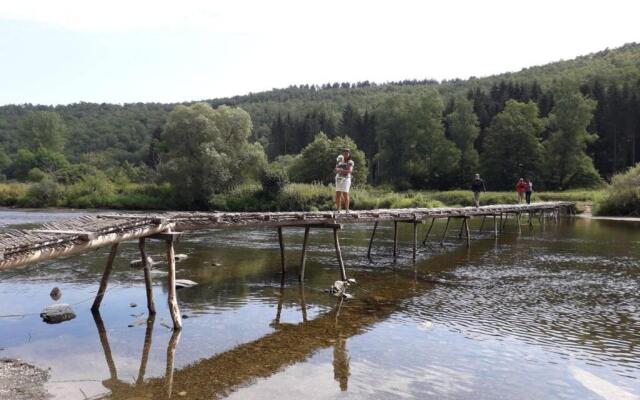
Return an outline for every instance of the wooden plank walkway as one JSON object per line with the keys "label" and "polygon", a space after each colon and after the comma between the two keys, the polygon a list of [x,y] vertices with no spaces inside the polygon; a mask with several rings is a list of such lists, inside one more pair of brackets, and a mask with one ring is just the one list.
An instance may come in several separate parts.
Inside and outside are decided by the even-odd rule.
{"label": "wooden plank walkway", "polygon": [[378,223],[388,221],[394,223],[394,239],[393,256],[397,257],[398,239],[398,223],[413,223],[413,258],[417,253],[417,225],[431,219],[431,225],[423,241],[425,243],[436,219],[446,217],[447,221],[441,243],[444,241],[451,219],[462,219],[459,236],[465,235],[468,247],[471,239],[468,220],[473,217],[483,217],[483,227],[486,217],[493,217],[494,235],[498,235],[498,217],[501,232],[508,215],[514,215],[520,231],[520,215],[529,214],[529,224],[536,213],[541,223],[550,216],[557,220],[561,213],[572,214],[575,206],[573,202],[543,202],[545,203],[497,205],[478,207],[385,209],[353,211],[349,213],[319,212],[173,212],[150,214],[122,214],[88,215],[77,218],[47,223],[32,229],[17,230],[13,229],[0,232],[0,271],[41,261],[84,252],[93,249],[110,245],[111,250],[92,310],[97,310],[105,293],[113,262],[121,242],[138,239],[145,278],[149,313],[154,314],[155,310],[151,285],[150,267],[146,262],[145,239],[166,241],[169,278],[169,305],[175,328],[181,328],[181,321],[175,288],[174,242],[182,232],[237,226],[269,226],[277,228],[280,247],[282,273],[286,272],[285,249],[282,232],[283,228],[298,227],[304,228],[304,241],[300,272],[300,281],[304,278],[305,259],[309,229],[332,229],[341,279],[348,281],[341,251],[338,232],[347,223],[374,223],[368,254],[370,255]]}

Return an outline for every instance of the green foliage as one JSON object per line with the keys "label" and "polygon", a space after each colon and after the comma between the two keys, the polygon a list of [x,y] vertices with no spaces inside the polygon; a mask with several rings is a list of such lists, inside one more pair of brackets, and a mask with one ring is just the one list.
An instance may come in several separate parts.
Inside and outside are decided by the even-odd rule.
{"label": "green foliage", "polygon": [[486,186],[499,189],[508,189],[513,188],[518,178],[524,176],[537,182],[542,175],[542,146],[540,142],[540,135],[544,128],[545,122],[539,115],[537,106],[534,102],[523,103],[512,100],[506,102],[505,109],[495,117],[490,127],[485,141],[483,157],[482,161]]}
{"label": "green foliage", "polygon": [[34,111],[28,113],[22,120],[20,124],[20,132],[23,145],[33,151],[43,148],[53,152],[61,153],[63,151],[67,129],[65,124],[60,115],[54,112],[46,111]]}
{"label": "green foliage", "polygon": [[52,178],[47,176],[40,181],[30,186],[23,201],[23,206],[32,207],[46,207],[59,205],[64,196],[64,188],[56,182]]}
{"label": "green foliage", "polygon": [[4,183],[0,185],[0,206],[15,206],[23,202],[23,199],[26,197],[29,186],[28,184],[20,183]]}
{"label": "green foliage", "polygon": [[174,187],[177,204],[183,207],[202,209],[208,208],[211,196],[229,189],[250,179],[256,179],[266,164],[266,157],[260,144],[250,144],[248,140],[252,126],[249,114],[240,109],[222,106],[215,110],[207,104],[199,103],[188,107],[179,105],[170,113],[163,137],[167,152],[162,159],[161,167],[162,175]]}
{"label": "green foliage", "polygon": [[400,96],[387,99],[377,110],[378,121],[377,138],[380,150],[377,157],[380,164],[382,181],[393,184],[397,189],[420,188],[444,186],[450,182],[460,160],[460,152],[453,143],[445,138],[442,122],[443,104],[440,96],[436,90],[429,90],[417,97]]}
{"label": "green foliage", "polygon": [[456,184],[460,186],[466,186],[476,172],[478,172],[479,162],[479,155],[474,145],[480,131],[478,119],[473,109],[473,102],[464,98],[460,97],[455,99],[454,110],[446,118],[449,136],[461,153],[460,162]]}
{"label": "green foliage", "polygon": [[307,145],[291,164],[289,170],[289,175],[294,182],[300,182],[311,183],[316,182],[326,184],[334,182],[336,161],[337,156],[341,154],[344,148],[349,148],[351,151],[351,157],[354,162],[354,166],[352,176],[352,185],[358,185],[366,183],[367,169],[365,155],[349,137],[338,137],[331,139],[321,132],[315,136],[314,141]]}
{"label": "green foliage", "polygon": [[95,174],[85,176],[79,181],[67,188],[67,199],[64,205],[77,208],[93,208],[108,207],[114,203],[115,195],[115,187],[112,182],[108,179],[104,173],[99,171]]}
{"label": "green foliage", "polygon": [[54,174],[55,178],[58,183],[65,185],[71,185],[81,181],[83,177],[93,175],[95,175],[98,171],[96,168],[88,164],[81,163],[79,164],[73,164],[63,168],[58,169]]}
{"label": "green foliage", "polygon": [[269,194],[274,195],[282,191],[285,185],[289,183],[289,178],[287,170],[281,164],[273,163],[266,168],[265,168],[260,177],[261,184],[264,191]]}
{"label": "green foliage", "polygon": [[615,175],[612,180],[611,185],[605,193],[601,200],[597,202],[594,211],[595,214],[600,215],[625,216],[640,216],[640,163],[639,163],[625,172]]}
{"label": "green foliage", "polygon": [[547,186],[559,189],[565,189],[575,187],[593,187],[602,185],[602,181],[593,164],[593,160],[586,154],[588,144],[595,142],[597,135],[586,131],[593,116],[593,112],[596,106],[596,102],[585,98],[579,91],[576,83],[565,80],[556,86],[556,91],[554,97],[555,103],[549,116],[549,120],[552,131],[550,136],[545,145],[546,160],[545,164],[548,176],[546,180]]}
{"label": "green foliage", "polygon": [[32,168],[29,172],[27,177],[28,181],[33,182],[39,182],[43,180],[47,175],[47,174],[38,168]]}

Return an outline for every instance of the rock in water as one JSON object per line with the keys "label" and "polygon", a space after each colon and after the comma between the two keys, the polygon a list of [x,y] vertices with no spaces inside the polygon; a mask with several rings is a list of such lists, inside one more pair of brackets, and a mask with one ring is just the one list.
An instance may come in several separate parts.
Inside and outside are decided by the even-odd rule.
{"label": "rock in water", "polygon": [[54,300],[56,301],[60,299],[62,294],[60,289],[58,287],[54,287],[51,291],[50,293],[50,297]]}
{"label": "rock in water", "polygon": [[40,316],[42,317],[44,322],[52,324],[58,323],[69,320],[74,319],[76,316],[69,304],[55,304],[47,307],[41,312]]}
{"label": "rock in water", "polygon": [[[133,268],[142,268],[143,266],[143,261],[142,259],[138,259],[130,262],[130,267]],[[153,266],[155,263],[151,257],[149,255],[147,258],[147,262],[149,266]]]}
{"label": "rock in water", "polygon": [[187,259],[188,257],[188,255],[186,254],[177,254],[174,256],[174,260],[177,262],[179,262]]}
{"label": "rock in water", "polygon": [[177,289],[193,287],[194,286],[198,283],[187,279],[176,279],[175,284],[175,285]]}

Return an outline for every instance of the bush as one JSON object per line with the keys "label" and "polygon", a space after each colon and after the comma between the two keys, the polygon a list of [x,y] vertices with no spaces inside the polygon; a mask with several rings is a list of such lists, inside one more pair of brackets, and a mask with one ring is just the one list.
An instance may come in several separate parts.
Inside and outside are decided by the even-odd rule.
{"label": "bush", "polygon": [[66,205],[71,207],[84,208],[90,208],[109,207],[114,203],[115,197],[115,190],[114,186],[107,178],[102,172],[83,177],[81,181],[70,186],[67,191]]}
{"label": "bush", "polygon": [[29,185],[22,183],[8,183],[6,184],[0,184],[0,205],[5,206],[13,206],[17,205],[23,201],[26,196],[27,190]]}
{"label": "bush", "polygon": [[46,176],[47,175],[45,172],[38,168],[33,168],[28,172],[27,179],[31,182],[39,182],[43,180]]}
{"label": "bush", "polygon": [[39,182],[31,185],[27,191],[26,196],[21,202],[23,206],[32,207],[46,207],[58,205],[64,198],[64,188],[56,182],[51,177],[46,177]]}
{"label": "bush", "polygon": [[275,164],[271,164],[261,173],[260,178],[263,190],[267,193],[274,195],[279,193],[284,189],[285,185],[289,183],[289,177],[287,171],[283,166]]}
{"label": "bush", "polygon": [[597,202],[594,211],[595,214],[600,215],[634,216],[640,216],[640,162],[627,171],[614,176],[610,187],[600,201]]}

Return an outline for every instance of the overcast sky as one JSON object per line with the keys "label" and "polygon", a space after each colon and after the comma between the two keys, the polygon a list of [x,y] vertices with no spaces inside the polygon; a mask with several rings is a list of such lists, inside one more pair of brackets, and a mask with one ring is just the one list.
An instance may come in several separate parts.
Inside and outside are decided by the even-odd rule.
{"label": "overcast sky", "polygon": [[581,1],[545,0],[528,1],[506,0],[379,1],[331,0],[316,1],[214,0],[173,1],[121,0],[98,1],[82,0],[22,0],[0,2],[0,104],[17,103],[63,104],[83,101],[120,103],[131,102],[177,102],[244,94],[305,83],[372,81],[433,78],[438,80],[490,75],[576,56],[640,40],[640,3],[636,0]]}

